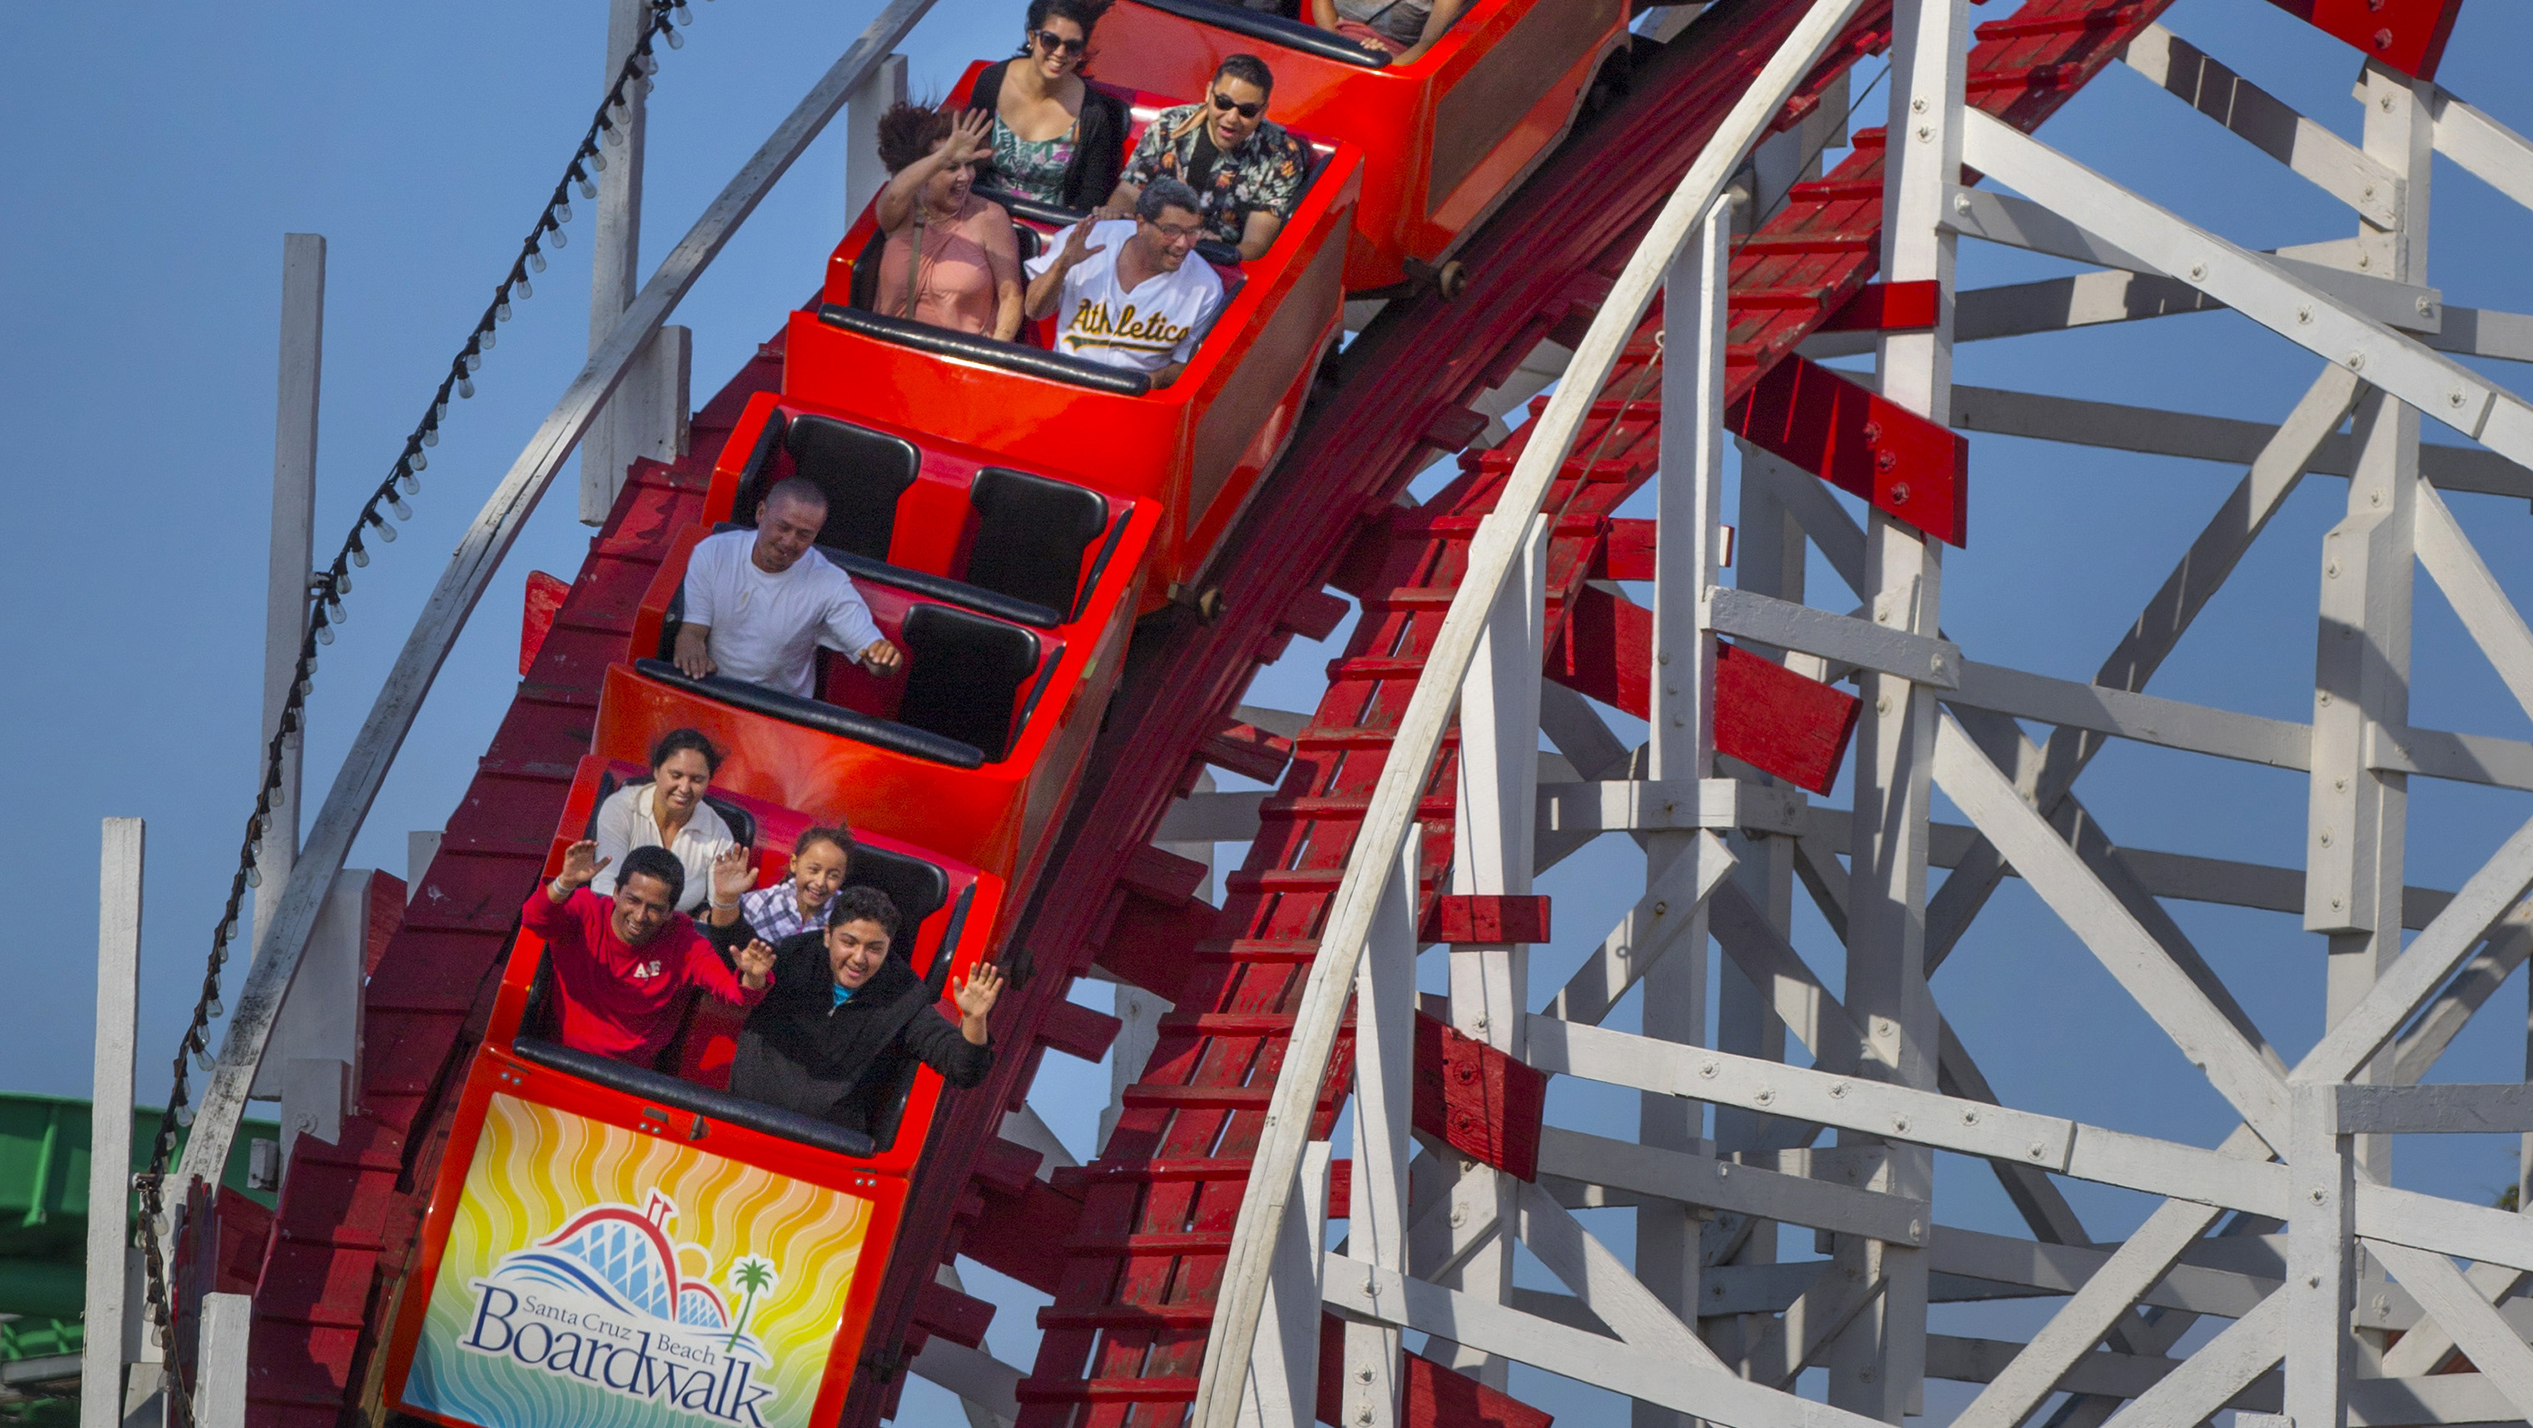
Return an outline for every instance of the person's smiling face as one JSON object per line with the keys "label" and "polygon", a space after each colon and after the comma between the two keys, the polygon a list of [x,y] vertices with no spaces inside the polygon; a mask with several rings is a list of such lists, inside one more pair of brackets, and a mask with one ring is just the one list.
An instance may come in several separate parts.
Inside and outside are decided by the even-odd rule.
{"label": "person's smiling face", "polygon": [[710,766],[700,751],[681,747],[653,768],[656,798],[681,822],[692,815],[710,780]]}
{"label": "person's smiling face", "polygon": [[750,555],[753,563],[768,574],[780,574],[789,569],[813,546],[824,524],[826,512],[823,505],[782,496],[760,503],[757,514],[758,533]]}
{"label": "person's smiling face", "polygon": [[1267,95],[1253,83],[1231,76],[1221,76],[1214,79],[1209,96],[1207,120],[1216,149],[1225,154],[1235,151],[1255,133],[1264,121]]}
{"label": "person's smiling face", "polygon": [[1044,24],[1024,37],[1034,64],[1046,81],[1056,81],[1078,69],[1087,53],[1087,38],[1081,26],[1069,17],[1050,15]]}
{"label": "person's smiling face", "polygon": [[620,880],[613,896],[611,919],[614,932],[626,945],[637,949],[645,945],[665,927],[674,912],[667,885],[658,878],[647,874],[637,873]]}
{"label": "person's smiling face", "polygon": [[849,869],[850,858],[833,842],[821,839],[797,851],[790,860],[789,871],[795,882],[797,904],[803,911],[813,912],[825,905],[841,887]]}
{"label": "person's smiling face", "polygon": [[830,927],[824,935],[834,983],[849,990],[858,990],[867,983],[886,959],[890,943],[889,933],[878,923],[868,919],[853,919]]}

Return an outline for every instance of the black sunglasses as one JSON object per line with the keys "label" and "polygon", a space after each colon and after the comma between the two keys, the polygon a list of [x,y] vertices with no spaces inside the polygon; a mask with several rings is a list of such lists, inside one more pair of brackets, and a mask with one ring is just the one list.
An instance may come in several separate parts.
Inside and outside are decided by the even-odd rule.
{"label": "black sunglasses", "polygon": [[1087,39],[1067,39],[1050,30],[1040,29],[1033,36],[1040,51],[1052,55],[1060,52],[1067,55],[1080,56],[1087,51]]}
{"label": "black sunglasses", "polygon": [[1214,107],[1221,111],[1237,111],[1243,119],[1257,119],[1266,107],[1265,101],[1246,103],[1237,103],[1220,91],[1211,93],[1211,100]]}

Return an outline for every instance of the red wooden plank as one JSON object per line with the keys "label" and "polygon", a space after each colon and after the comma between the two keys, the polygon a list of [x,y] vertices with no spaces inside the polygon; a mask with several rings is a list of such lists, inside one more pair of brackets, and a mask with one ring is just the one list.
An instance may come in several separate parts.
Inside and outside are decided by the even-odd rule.
{"label": "red wooden plank", "polygon": [[1434,1017],[1419,1012],[1416,1021],[1413,1121],[1417,1129],[1445,1141],[1462,1154],[1528,1181],[1536,1178],[1547,1076],[1486,1043],[1467,1037]]}
{"label": "red wooden plank", "polygon": [[1429,942],[1467,943],[1542,943],[1551,940],[1551,899],[1545,895],[1475,895],[1451,894],[1438,897],[1418,933],[1421,940]]}
{"label": "red wooden plank", "polygon": [[1938,317],[1939,285],[1934,279],[1901,283],[1868,283],[1820,323],[1816,331],[1900,331],[1934,328]]}
{"label": "red wooden plank", "polygon": [[972,1349],[980,1347],[995,1312],[993,1304],[934,1282],[917,1301],[914,1322],[926,1331]]}
{"label": "red wooden plank", "polygon": [[571,589],[570,584],[545,572],[532,570],[527,577],[522,610],[522,630],[518,673],[524,678],[530,673],[540,649],[554,626],[555,619]]}
{"label": "red wooden plank", "polygon": [[1058,999],[1052,1002],[1035,1036],[1038,1042],[1081,1060],[1095,1063],[1102,1059],[1123,1024],[1118,1018],[1066,999]]}
{"label": "red wooden plank", "polygon": [[2432,79],[2439,66],[2462,0],[2271,0],[2276,5],[2393,68],[2418,78]]}
{"label": "red wooden plank", "polygon": [[964,1228],[959,1251],[980,1263],[1047,1294],[1057,1294],[1068,1263],[1067,1243],[1077,1234],[1084,1211],[1084,1201],[1040,1180],[1029,1179],[1011,1196],[989,1190],[985,1196],[986,1212]]}
{"label": "red wooden plank", "polygon": [[[1551,1428],[1553,1417],[1423,1356],[1404,1352],[1399,1420],[1407,1428]],[[1345,1424],[1343,1405],[1343,1321],[1333,1314],[1322,1314],[1315,1418],[1327,1424]]]}
{"label": "red wooden plank", "polygon": [[1745,438],[1933,536],[1959,547],[1966,540],[1967,442],[1962,436],[1798,355],[1782,361],[1726,412],[1729,425]]}

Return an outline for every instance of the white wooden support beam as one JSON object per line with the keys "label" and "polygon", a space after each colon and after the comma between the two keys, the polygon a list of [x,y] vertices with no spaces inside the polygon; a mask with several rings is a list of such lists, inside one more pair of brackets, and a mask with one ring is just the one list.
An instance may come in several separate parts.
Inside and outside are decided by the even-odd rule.
{"label": "white wooden support beam", "polygon": [[[109,818],[102,820],[96,1003],[90,1131],[91,1147],[129,1147],[133,1142],[133,1092],[146,824],[139,818]],[[89,1165],[85,1262],[85,1331],[80,1356],[80,1428],[118,1428],[122,1421],[124,1352],[127,1316],[143,1307],[126,1300],[130,1235],[124,1208],[131,1200],[131,1174],[125,1152],[94,1153]]]}
{"label": "white wooden support beam", "polygon": [[1960,687],[1945,702],[2171,748],[2280,768],[2302,770],[2311,766],[2311,732],[2305,725],[2147,695],[2098,684],[2086,684],[1975,661],[1963,661]]}
{"label": "white wooden support beam", "polygon": [[2424,484],[2413,493],[2417,504],[2414,540],[2417,556],[2520,706],[2533,715],[2533,633],[2441,498]]}
{"label": "white wooden support beam", "polygon": [[2142,29],[2120,56],[2131,68],[2377,224],[2389,226],[2398,220],[2405,184],[2398,173],[2210,57],[2158,23]]}
{"label": "white wooden support beam", "polygon": [[2522,206],[2533,207],[2533,143],[2481,111],[2441,88],[2433,88],[2429,100],[2434,150],[2448,157]]}
{"label": "white wooden support beam", "polygon": [[196,1353],[196,1379],[191,1418],[195,1428],[243,1428],[246,1422],[248,1341],[253,1317],[253,1300],[248,1294],[210,1293],[202,1296]]}
{"label": "white wooden support beam", "polygon": [[1498,1355],[1733,1428],[1869,1428],[1877,1421],[1750,1383],[1720,1370],[1648,1352],[1619,1340],[1538,1317],[1475,1296],[1380,1270],[1350,1272],[1333,1265],[1326,1281],[1328,1306],[1350,1319],[1369,1320],[1454,1338]]}
{"label": "white wooden support beam", "polygon": [[1550,1015],[1597,1025],[1636,982],[1694,928],[1701,927],[1694,915],[1736,862],[1728,847],[1708,833],[1693,839],[1688,855],[1668,862],[1655,871],[1648,891],[1631,907],[1548,1006]]}
{"label": "white wooden support beam", "polygon": [[[1406,1240],[1413,1091],[1413,1051],[1419,838],[1409,838],[1402,849],[1357,972],[1355,996],[1355,1088],[1347,1253],[1352,1261],[1403,1273],[1410,1267]],[[1395,1328],[1351,1322],[1345,1332],[1341,1422],[1351,1428],[1394,1428],[1401,1391],[1401,1342]]]}
{"label": "white wooden support beam", "polygon": [[2287,1302],[2283,1296],[2273,1296],[2192,1354],[2181,1366],[2109,1420],[2110,1428],[2196,1428],[2277,1363],[2285,1350]]}
{"label": "white wooden support beam", "polygon": [[535,506],[592,422],[599,406],[632,368],[641,348],[783,174],[877,62],[929,8],[933,0],[892,0],[747,160],[648,281],[607,342],[573,380],[463,536],[390,671],[329,790],[233,1009],[215,1070],[205,1091],[174,1187],[215,1180],[225,1162],[274,1018],[331,886],[444,660]]}
{"label": "white wooden support beam", "polygon": [[[601,190],[594,203],[589,345],[594,360],[639,290],[639,250],[647,123],[647,78],[638,75],[624,87],[620,106],[612,110],[605,146],[606,170],[591,175]],[[643,388],[650,385],[631,375],[598,413],[581,445],[580,518],[584,524],[601,525],[612,509],[634,455],[635,433],[649,424]],[[632,55],[651,14],[647,0],[609,0],[607,36],[600,91],[605,94]],[[635,366],[648,365],[648,343]]]}
{"label": "white wooden support beam", "polygon": [[251,1095],[282,1101],[280,1149],[286,1164],[300,1133],[329,1144],[337,1143],[343,1118],[359,1111],[358,1068],[364,1060],[366,954],[370,929],[369,904],[374,869],[345,869],[338,873],[271,1033],[264,1062],[256,1075]]}
{"label": "white wooden support beam", "polygon": [[[2284,429],[2252,421],[2050,395],[1963,386],[1956,389],[1955,429],[2234,464],[2251,464]],[[2474,447],[2422,444],[2421,472],[2442,489],[2533,499],[2533,474],[2499,454]],[[2305,461],[2306,473],[2346,477],[2354,471],[2359,448],[2354,437],[2325,430]],[[2351,383],[2352,403],[2357,379],[2343,368],[2336,370]],[[2347,407],[2332,416],[2334,427]]]}
{"label": "white wooden support beam", "polygon": [[1617,780],[1540,785],[1536,795],[1536,829],[1540,834],[1618,831],[1692,833],[1698,830],[1750,829],[1799,836],[1808,825],[1808,806],[1799,789],[1724,778]]}
{"label": "white wooden support beam", "polygon": [[1499,595],[1531,542],[1536,516],[1602,385],[1613,370],[1681,245],[1687,242],[1786,100],[1861,6],[1864,0],[1816,0],[1732,105],[1655,218],[1593,317],[1568,373],[1537,418],[1494,509],[1469,542],[1467,570],[1438,631],[1359,829],[1353,852],[1324,921],[1319,952],[1308,976],[1236,1220],[1190,1421],[1193,1428],[1233,1428],[1240,1374],[1257,1331],[1272,1233],[1290,1203],[1318,1085],[1333,1054],[1356,969],[1393,855],[1407,840],[1449,718]]}
{"label": "white wooden support beam", "polygon": [[995,1422],[1007,1425],[1016,1421],[1019,1411],[1016,1388],[1026,1372],[1015,1366],[1001,1362],[982,1349],[972,1349],[936,1334],[928,1337],[921,1351],[908,1366],[909,1371],[959,1396],[973,1424],[979,1411]]}
{"label": "white wooden support beam", "polygon": [[1244,842],[1254,838],[1261,825],[1260,806],[1273,792],[1269,790],[1195,791],[1174,802],[1165,814],[1153,838],[1157,844],[1231,842]]}
{"label": "white wooden support beam", "polygon": [[2062,214],[2080,216],[2084,226],[2217,298],[2254,321],[2350,371],[2519,464],[2533,463],[2533,403],[2494,385],[2469,368],[2366,317],[2345,302],[2287,274],[2280,266],[2208,233],[1994,119],[1973,110],[1969,117],[1964,161]]}
{"label": "white wooden support beam", "polygon": [[1327,1257],[1322,1246],[1329,1188],[1330,1147],[1326,1141],[1316,1141],[1305,1152],[1299,1196],[1279,1233],[1265,1316],[1253,1350],[1241,1421],[1245,1428],[1310,1428],[1316,1421],[1322,1278]]}
{"label": "white wooden support beam", "polygon": [[2436,1133],[2496,1133],[2519,1134],[2533,1132],[2533,1083],[2412,1085],[2392,1084],[2343,1084],[2332,1086],[2337,1121],[2345,1134]]}
{"label": "white wooden support beam", "polygon": [[[1546,1190],[1534,1183],[1520,1183],[1515,1193],[1517,1232],[1522,1243],[1576,1296],[1582,1305],[1626,1343],[1684,1363],[1719,1369],[1724,1365],[1684,1318],[1641,1279],[1642,1268],[1633,1273]],[[1695,1218],[1683,1217],[1693,1227]]]}
{"label": "white wooden support beam", "polygon": [[1542,1129],[1540,1175],[1550,1179],[1771,1219],[1896,1243],[1923,1245],[1928,1237],[1928,1205],[1922,1201],[1690,1153],[1550,1126]]}
{"label": "white wooden support beam", "polygon": [[1949,641],[1728,587],[1710,587],[1705,596],[1707,622],[1717,633],[1736,636],[1945,689],[1957,688],[1963,663],[1959,648]]}
{"label": "white wooden support beam", "polygon": [[2035,810],[2023,800],[1957,726],[1947,722],[1936,739],[1937,776],[1941,786],[2113,975],[2238,1112],[2275,1147],[2287,1137],[2287,1089],[2257,1051]]}
{"label": "white wooden support beam", "polygon": [[2480,1373],[2503,1392],[2519,1416],[2533,1420],[2533,1355],[2516,1329],[2510,1326],[2454,1266],[2440,1255],[2403,1245],[2368,1239],[2366,1246],[2422,1305]]}
{"label": "white wooden support beam", "polygon": [[2286,1410],[2292,1420],[2321,1428],[2343,1428],[2347,1421],[2347,1391],[2357,1372],[2357,1344],[2351,1322],[2361,1264],[2353,1235],[2355,1148],[2336,1122],[2332,1085],[2297,1086],[2291,1107],[2292,1129],[2285,1147],[2293,1180],[2285,1302]]}
{"label": "white wooden support beam", "polygon": [[[265,771],[267,746],[281,722],[295,683],[310,601],[313,552],[313,512],[321,394],[326,241],[321,234],[284,234],[281,330],[264,647],[263,705],[253,765],[260,780]],[[303,736],[296,733],[284,740],[279,783],[255,857],[260,884],[255,890],[251,945],[258,945],[279,903],[299,848]]]}

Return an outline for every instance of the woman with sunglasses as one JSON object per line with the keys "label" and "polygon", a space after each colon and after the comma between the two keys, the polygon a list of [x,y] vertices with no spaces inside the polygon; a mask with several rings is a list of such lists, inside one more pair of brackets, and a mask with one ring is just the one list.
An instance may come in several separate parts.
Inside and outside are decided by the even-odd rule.
{"label": "woman with sunglasses", "polygon": [[1300,200],[1309,157],[1301,142],[1265,117],[1274,82],[1270,69],[1255,55],[1235,54],[1223,58],[1210,82],[1206,102],[1162,110],[1144,132],[1101,216],[1114,219],[1131,214],[1143,187],[1162,176],[1179,179],[1197,192],[1206,237],[1237,247],[1241,260],[1254,260],[1265,252]]}
{"label": "woman with sunglasses", "polygon": [[1017,240],[1007,210],[971,191],[978,161],[987,151],[985,114],[898,103],[882,115],[877,127],[880,157],[892,176],[876,202],[876,218],[886,238],[878,279],[877,311],[949,329],[1009,341],[1017,335],[1022,318],[1023,291]]}
{"label": "woman with sunglasses", "polygon": [[1080,213],[1096,205],[1117,181],[1129,118],[1124,102],[1087,84],[1080,73],[1088,58],[1091,33],[1110,0],[1030,0],[1019,55],[991,65],[978,76],[969,101],[970,109],[991,115],[991,153],[983,180],[1011,193]]}

